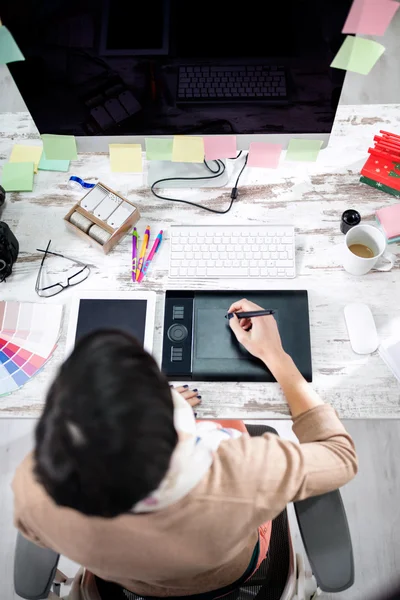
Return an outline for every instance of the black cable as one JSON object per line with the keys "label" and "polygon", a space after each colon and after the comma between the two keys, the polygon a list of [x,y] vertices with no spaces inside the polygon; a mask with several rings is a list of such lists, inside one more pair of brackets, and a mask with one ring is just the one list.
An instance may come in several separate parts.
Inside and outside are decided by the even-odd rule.
{"label": "black cable", "polygon": [[[231,210],[234,200],[238,197],[238,192],[237,188],[239,180],[246,166],[248,155],[247,155],[243,166],[238,176],[234,187],[231,192],[231,200],[227,209],[222,211],[210,208],[187,200],[167,197],[159,195],[154,189],[156,185],[168,181],[194,181],[215,179],[223,175],[226,169],[225,165],[222,160],[218,160],[212,161],[218,164],[218,169],[214,172],[205,160],[203,161],[206,167],[213,175],[209,176],[195,177],[177,177],[165,178],[155,181],[152,185],[150,189],[154,196],[160,199],[169,201],[182,203],[202,209],[215,214],[226,214]],[[243,151],[240,151],[238,155],[233,160],[239,158]]]}
{"label": "black cable", "polygon": [[[231,193],[231,197],[234,201],[237,198],[238,194],[238,184],[241,176],[247,164],[248,158],[248,154],[247,154],[242,168],[239,173],[234,186],[232,189]],[[239,155],[240,156],[241,152]]]}

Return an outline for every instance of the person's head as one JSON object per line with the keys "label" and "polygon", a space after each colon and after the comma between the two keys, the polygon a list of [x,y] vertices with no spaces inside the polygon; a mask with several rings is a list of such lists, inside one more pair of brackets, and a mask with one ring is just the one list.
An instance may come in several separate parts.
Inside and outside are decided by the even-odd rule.
{"label": "person's head", "polygon": [[127,511],[157,488],[166,474],[177,439],[173,421],[173,404],[169,384],[154,360],[132,336],[119,331],[102,330],[89,335],[79,341],[71,355],[61,367],[48,393],[44,410],[37,427],[34,457],[36,477],[56,503],[90,515],[113,517]]}

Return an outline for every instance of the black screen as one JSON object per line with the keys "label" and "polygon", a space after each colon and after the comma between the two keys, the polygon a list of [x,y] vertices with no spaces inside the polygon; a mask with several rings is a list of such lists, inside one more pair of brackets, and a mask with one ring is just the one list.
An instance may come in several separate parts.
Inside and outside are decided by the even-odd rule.
{"label": "black screen", "polygon": [[[344,78],[344,72],[329,67],[344,38],[341,32],[352,0],[293,0],[246,4],[211,2],[194,3],[187,0],[154,0],[127,2],[120,0],[22,0],[18,2],[3,0],[1,19],[12,32],[26,59],[9,67],[40,132],[85,135],[220,134],[327,133],[331,130]],[[288,100],[280,104],[255,102],[186,105],[177,100],[177,74],[179,67],[190,63],[222,67],[252,61],[256,64],[283,65],[287,74]]]}
{"label": "black screen", "polygon": [[131,334],[143,345],[145,337],[145,331],[147,300],[120,300],[98,299],[82,299],[80,300],[75,342],[85,335],[100,329],[118,329]]}

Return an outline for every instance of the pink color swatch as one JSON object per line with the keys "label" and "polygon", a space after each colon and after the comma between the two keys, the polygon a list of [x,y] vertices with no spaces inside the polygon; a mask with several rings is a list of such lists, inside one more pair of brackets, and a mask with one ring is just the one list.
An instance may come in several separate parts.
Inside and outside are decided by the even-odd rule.
{"label": "pink color swatch", "polygon": [[252,142],[250,146],[248,157],[247,166],[252,167],[277,169],[283,145],[260,142]]}
{"label": "pink color swatch", "polygon": [[204,140],[205,160],[214,160],[222,158],[236,158],[237,152],[237,147],[236,136],[205,136]]}
{"label": "pink color swatch", "polygon": [[354,0],[342,32],[348,34],[352,33],[357,34],[383,36],[387,28],[399,7],[399,3],[393,0]]}

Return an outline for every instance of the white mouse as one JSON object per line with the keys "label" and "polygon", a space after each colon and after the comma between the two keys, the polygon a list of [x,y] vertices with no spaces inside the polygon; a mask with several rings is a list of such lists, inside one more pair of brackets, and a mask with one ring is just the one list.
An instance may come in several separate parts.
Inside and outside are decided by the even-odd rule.
{"label": "white mouse", "polygon": [[367,305],[360,303],[355,303],[345,306],[344,311],[345,318],[351,346],[354,352],[358,354],[369,354],[375,351],[378,347],[379,341],[374,319],[371,310]]}

